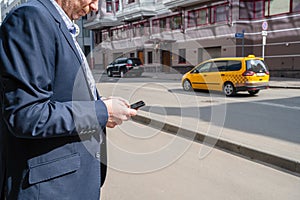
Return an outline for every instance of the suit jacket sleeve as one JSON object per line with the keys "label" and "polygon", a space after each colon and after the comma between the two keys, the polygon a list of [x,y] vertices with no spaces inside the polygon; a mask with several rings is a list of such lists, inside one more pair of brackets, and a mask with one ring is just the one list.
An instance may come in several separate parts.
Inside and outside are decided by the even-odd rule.
{"label": "suit jacket sleeve", "polygon": [[[62,34],[66,29],[65,24],[57,22],[48,14],[33,6],[24,6],[11,13],[2,24],[0,33],[1,79],[3,94],[1,101],[2,111],[7,125],[11,132],[18,137],[30,138],[43,137],[53,137],[71,135],[94,133],[105,128],[108,116],[105,104],[101,100],[95,101],[89,98],[78,98],[73,96],[74,86],[78,75],[83,75],[80,66],[80,60],[76,58],[76,53],[72,48],[72,43],[71,36]],[[87,85],[85,81],[80,81],[78,86]],[[64,71],[68,72],[64,74],[58,73]],[[62,88],[66,91],[64,95]]]}

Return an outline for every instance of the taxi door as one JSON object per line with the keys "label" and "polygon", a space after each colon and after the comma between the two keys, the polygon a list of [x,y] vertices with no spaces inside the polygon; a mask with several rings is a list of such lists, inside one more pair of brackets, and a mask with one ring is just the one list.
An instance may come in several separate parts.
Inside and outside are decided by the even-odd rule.
{"label": "taxi door", "polygon": [[193,88],[196,89],[207,89],[207,85],[205,79],[206,75],[209,71],[211,66],[211,62],[206,62],[208,63],[204,63],[195,68],[190,74],[190,80]]}
{"label": "taxi door", "polygon": [[222,92],[223,82],[223,78],[224,74],[221,72],[224,72],[226,69],[227,61],[215,61],[211,63],[210,71],[204,74],[205,81],[209,90],[221,90]]}

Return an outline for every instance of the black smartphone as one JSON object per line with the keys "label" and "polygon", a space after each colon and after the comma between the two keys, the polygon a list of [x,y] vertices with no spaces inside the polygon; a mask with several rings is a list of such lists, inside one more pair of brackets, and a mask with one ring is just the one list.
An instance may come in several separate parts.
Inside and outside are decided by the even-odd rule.
{"label": "black smartphone", "polygon": [[139,101],[130,105],[130,108],[138,110],[136,109],[138,109],[143,106],[145,106],[145,105],[144,101]]}

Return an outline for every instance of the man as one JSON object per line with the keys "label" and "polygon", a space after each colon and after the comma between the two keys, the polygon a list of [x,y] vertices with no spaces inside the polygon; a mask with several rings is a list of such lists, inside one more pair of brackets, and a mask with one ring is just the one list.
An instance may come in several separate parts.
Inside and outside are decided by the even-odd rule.
{"label": "man", "polygon": [[43,199],[60,200],[64,199],[77,200],[98,200],[100,196],[100,188],[104,181],[106,169],[105,127],[113,128],[137,113],[134,109],[130,109],[127,101],[120,98],[100,99],[86,61],[74,38],[72,21],[78,18],[98,9],[98,0],[33,0],[18,7],[8,15],[2,24],[0,34],[0,142],[0,191],[1,199],[12,200],[32,200]]}

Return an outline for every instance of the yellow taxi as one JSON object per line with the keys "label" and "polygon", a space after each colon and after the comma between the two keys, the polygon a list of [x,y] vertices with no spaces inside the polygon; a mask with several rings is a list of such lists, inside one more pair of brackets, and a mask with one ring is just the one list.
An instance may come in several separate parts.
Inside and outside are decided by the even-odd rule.
{"label": "yellow taxi", "polygon": [[238,57],[220,58],[212,59],[205,61],[201,63],[195,67],[190,71],[183,75],[182,80],[182,86],[184,90],[189,91],[195,89],[214,90],[219,91],[223,91],[226,96],[234,96],[237,92],[242,91],[247,91],[251,95],[257,94],[260,90],[269,88],[269,72],[268,68],[264,62],[263,58],[257,57],[250,55],[246,57]]}

